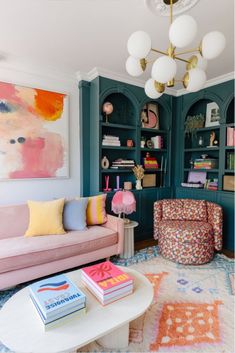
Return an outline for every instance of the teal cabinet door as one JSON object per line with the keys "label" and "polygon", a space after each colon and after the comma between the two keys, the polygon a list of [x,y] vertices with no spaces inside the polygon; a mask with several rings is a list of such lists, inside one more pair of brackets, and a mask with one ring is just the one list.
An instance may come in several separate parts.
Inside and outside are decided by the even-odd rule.
{"label": "teal cabinet door", "polygon": [[154,202],[158,200],[159,196],[159,189],[153,189],[155,188],[147,189],[147,188],[141,191],[141,207],[139,215],[140,228],[142,229],[142,234],[138,234],[138,240],[150,239],[153,238],[153,210]]}
{"label": "teal cabinet door", "polygon": [[228,249],[232,251],[234,250],[234,199],[233,194],[224,192],[218,195],[218,204],[220,204],[223,208],[223,248]]}

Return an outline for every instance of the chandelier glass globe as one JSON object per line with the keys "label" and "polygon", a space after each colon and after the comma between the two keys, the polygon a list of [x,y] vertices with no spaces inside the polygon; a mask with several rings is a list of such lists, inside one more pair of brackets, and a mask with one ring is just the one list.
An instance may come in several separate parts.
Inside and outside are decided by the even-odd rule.
{"label": "chandelier glass globe", "polygon": [[136,31],[129,37],[127,45],[128,50],[129,54],[135,58],[140,59],[145,58],[149,53],[151,49],[151,39],[149,35],[146,32],[142,31]]}
{"label": "chandelier glass globe", "polygon": [[224,36],[221,32],[217,31],[213,31],[208,33],[203,37],[201,45],[201,50],[203,58],[210,60],[215,58],[219,56],[222,52],[224,49],[226,44],[226,40]]}
{"label": "chandelier glass globe", "polygon": [[155,99],[160,98],[164,91],[164,87],[162,87],[161,91],[163,92],[159,92],[157,91],[158,83],[153,79],[151,78],[147,80],[145,84],[145,91],[146,95],[152,99]]}
{"label": "chandelier glass globe", "polygon": [[152,67],[152,71],[151,74],[152,78],[158,82],[162,83],[166,83],[174,78],[175,75],[177,70],[177,66],[175,60],[168,56],[160,56],[154,63]]}
{"label": "chandelier glass globe", "polygon": [[205,72],[201,69],[197,68],[195,68],[190,70],[185,74],[184,79],[184,85],[187,91],[192,92],[196,92],[203,88],[206,82],[206,76]]}
{"label": "chandelier glass globe", "polygon": [[[198,45],[192,49],[180,49],[188,46],[194,40],[197,33],[198,25],[194,18],[188,15],[182,15],[173,20],[173,7],[180,0],[161,0],[165,5],[163,6],[169,6],[170,23],[168,33],[170,42],[165,46],[165,50],[161,50],[152,48],[151,39],[147,33],[141,30],[135,32],[128,38],[127,46],[130,57],[126,60],[126,71],[132,76],[136,77],[141,75],[152,61],[151,77],[145,84],[145,94],[152,99],[158,99],[164,93],[165,87],[174,87],[176,82],[181,82],[188,92],[195,92],[203,88],[206,82],[206,71],[209,60],[213,59],[220,55],[224,49],[226,44],[226,40],[223,34],[218,31],[213,31],[206,34]],[[185,73],[183,77],[176,77],[177,69],[176,61],[185,64]],[[154,53],[160,55],[155,61],[147,56]]]}
{"label": "chandelier glass globe", "polygon": [[197,31],[197,24],[193,17],[192,17],[188,15],[182,15],[174,20],[169,29],[169,37],[170,41],[175,47],[182,48],[190,44],[194,39],[196,35]]}
{"label": "chandelier glass globe", "polygon": [[140,59],[137,59],[131,56],[129,56],[126,62],[126,70],[128,73],[130,75],[135,77],[140,76],[143,72],[144,71],[142,65],[141,67],[141,63]]}

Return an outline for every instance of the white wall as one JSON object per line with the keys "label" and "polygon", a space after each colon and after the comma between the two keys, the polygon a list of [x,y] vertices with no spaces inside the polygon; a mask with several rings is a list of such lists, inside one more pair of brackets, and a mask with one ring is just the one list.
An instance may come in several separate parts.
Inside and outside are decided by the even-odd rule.
{"label": "white wall", "polygon": [[38,200],[46,200],[54,198],[75,196],[80,194],[80,162],[79,139],[79,123],[78,92],[77,83],[75,75],[69,74],[62,74],[49,69],[44,70],[41,68],[23,64],[18,65],[6,63],[0,63],[0,81],[13,83],[21,85],[55,91],[65,93],[69,95],[69,151],[70,177],[67,179],[47,179],[27,180],[29,179],[10,181],[0,181],[0,204],[11,204],[24,202],[29,199]]}

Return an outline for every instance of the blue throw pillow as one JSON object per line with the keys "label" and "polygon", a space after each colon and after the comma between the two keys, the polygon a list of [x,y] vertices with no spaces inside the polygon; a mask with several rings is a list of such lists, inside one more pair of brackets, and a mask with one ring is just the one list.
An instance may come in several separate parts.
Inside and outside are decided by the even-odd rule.
{"label": "blue throw pillow", "polygon": [[78,200],[75,200],[67,201],[64,206],[63,217],[63,221],[64,229],[69,230],[84,230],[86,227],[86,211],[88,200],[88,198],[82,198]]}

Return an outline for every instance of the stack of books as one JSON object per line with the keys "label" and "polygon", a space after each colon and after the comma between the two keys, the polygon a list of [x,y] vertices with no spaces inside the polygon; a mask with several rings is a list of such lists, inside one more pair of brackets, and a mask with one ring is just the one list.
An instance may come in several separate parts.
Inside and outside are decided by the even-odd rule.
{"label": "stack of books", "polygon": [[233,170],[235,165],[234,160],[234,152],[231,152],[227,153],[227,169],[232,170]]}
{"label": "stack of books", "polygon": [[231,127],[227,127],[227,146],[235,146],[235,128]]}
{"label": "stack of books", "polygon": [[218,190],[218,179],[216,178],[212,179],[207,179],[205,184],[204,187],[205,188],[209,190],[214,190],[214,191]]}
{"label": "stack of books", "polygon": [[82,280],[83,282],[95,297],[99,300],[102,305],[106,305],[124,297],[132,293],[133,291],[133,278],[126,273],[125,273],[109,261],[86,267],[82,269]]}
{"label": "stack of books", "polygon": [[46,330],[53,327],[58,325],[75,316],[78,317],[86,312],[86,297],[82,291],[71,281],[64,275],[59,275],[57,276],[51,277],[34,283],[29,286],[30,297],[40,317],[41,321],[44,325],[44,329]]}
{"label": "stack of books", "polygon": [[195,159],[194,162],[194,169],[213,169],[217,168],[217,159],[209,158],[211,159]]}
{"label": "stack of books", "polygon": [[155,157],[145,157],[144,160],[144,168],[147,169],[158,169],[159,165],[158,167],[158,163]]}
{"label": "stack of books", "polygon": [[118,136],[107,135],[103,135],[102,145],[105,146],[121,146],[120,141]]}
{"label": "stack of books", "polygon": [[120,158],[112,162],[112,164],[111,168],[114,169],[121,169],[126,168],[130,169],[134,168],[135,164],[135,161],[133,160],[125,160]]}

